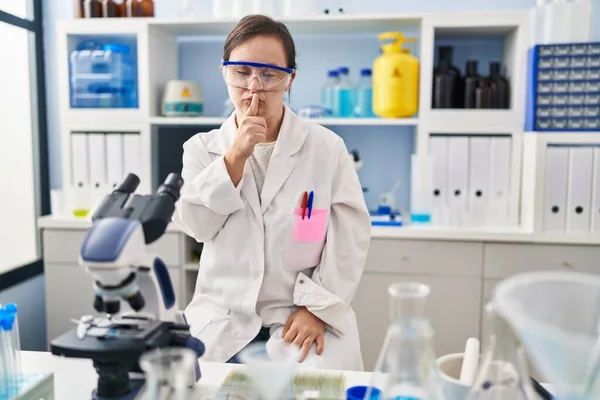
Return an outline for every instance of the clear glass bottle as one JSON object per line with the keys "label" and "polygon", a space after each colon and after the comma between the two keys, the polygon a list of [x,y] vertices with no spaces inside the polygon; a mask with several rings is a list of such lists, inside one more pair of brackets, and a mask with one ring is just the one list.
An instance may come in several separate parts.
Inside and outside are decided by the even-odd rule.
{"label": "clear glass bottle", "polygon": [[321,99],[321,105],[326,108],[330,110],[333,116],[334,102],[334,98],[335,88],[338,82],[338,74],[337,70],[329,70],[328,73],[328,78],[322,88]]}
{"label": "clear glass bottle", "polygon": [[357,82],[355,101],[355,113],[356,117],[365,118],[370,118],[375,116],[373,112],[372,101],[373,96],[372,81],[372,69],[361,69],[361,77],[358,83]]}
{"label": "clear glass bottle", "polygon": [[[165,398],[177,400],[183,400],[192,398],[193,388],[196,380],[195,375],[195,365],[197,361],[197,356],[195,352],[189,348],[179,347],[172,347],[170,348],[158,348],[147,352],[142,355],[139,363],[142,370],[144,371],[146,380],[145,391],[145,398],[152,400],[159,400]],[[171,397],[166,397],[165,394],[171,394]]]}
{"label": "clear glass bottle", "polygon": [[466,400],[532,400],[536,399],[529,376],[524,348],[517,339],[506,320],[497,313],[494,304],[489,302],[486,306],[487,323],[491,326],[491,331],[486,349],[482,359],[481,364],[473,385]]}
{"label": "clear glass bottle", "polygon": [[[370,399],[376,397],[380,400],[442,400],[443,398],[439,384],[435,353],[433,347],[433,340],[434,332],[429,320],[425,316],[425,305],[430,292],[430,287],[424,284],[410,282],[394,283],[388,288],[391,304],[391,315],[392,319],[371,381],[370,388],[365,398]],[[377,390],[382,392],[377,396],[372,395]]]}
{"label": "clear glass bottle", "polygon": [[338,70],[339,81],[335,88],[334,103],[334,115],[338,117],[352,117],[354,113],[354,98],[353,94],[354,90],[354,86],[349,77],[349,67],[340,67]]}

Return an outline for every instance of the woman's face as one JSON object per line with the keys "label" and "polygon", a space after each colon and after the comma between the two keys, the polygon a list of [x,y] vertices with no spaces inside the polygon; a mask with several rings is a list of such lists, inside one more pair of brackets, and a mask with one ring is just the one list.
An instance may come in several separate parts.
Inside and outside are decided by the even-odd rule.
{"label": "woman's face", "polygon": [[[242,89],[234,86],[228,85],[229,96],[236,109],[239,114],[244,114],[250,105],[254,93],[257,93],[259,97],[259,108],[258,115],[265,118],[274,117],[278,117],[282,110],[283,100],[285,94],[291,85],[294,77],[293,75],[289,85],[277,91],[262,91],[258,79],[252,79],[248,89]],[[281,67],[287,67],[287,61],[283,44],[278,38],[271,36],[256,36],[232,50],[229,59],[231,61],[236,61],[253,62],[273,65]]]}

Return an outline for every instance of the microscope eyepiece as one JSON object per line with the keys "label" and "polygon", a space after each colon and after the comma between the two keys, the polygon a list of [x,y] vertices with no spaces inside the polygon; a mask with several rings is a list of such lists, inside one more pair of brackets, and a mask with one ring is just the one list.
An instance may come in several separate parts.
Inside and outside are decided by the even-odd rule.
{"label": "microscope eyepiece", "polygon": [[140,293],[139,291],[134,294],[126,298],[127,301],[132,309],[137,312],[143,309],[145,305],[145,300],[141,292]]}
{"label": "microscope eyepiece", "polygon": [[95,310],[99,313],[102,313],[104,310],[104,302],[101,296],[97,295],[95,295],[94,301],[93,305]]}
{"label": "microscope eyepiece", "polygon": [[104,301],[104,312],[107,314],[114,315],[120,312],[120,301],[118,300],[113,300],[109,301]]}
{"label": "microscope eyepiece", "polygon": [[134,174],[129,173],[119,185],[115,188],[115,192],[128,193],[128,194],[133,193],[136,191],[139,185],[140,181],[139,177]]}
{"label": "microscope eyepiece", "polygon": [[181,189],[183,185],[183,179],[179,174],[175,173],[170,173],[165,180],[163,184],[159,187],[157,191],[157,195],[167,195],[171,197],[175,203],[179,198]]}

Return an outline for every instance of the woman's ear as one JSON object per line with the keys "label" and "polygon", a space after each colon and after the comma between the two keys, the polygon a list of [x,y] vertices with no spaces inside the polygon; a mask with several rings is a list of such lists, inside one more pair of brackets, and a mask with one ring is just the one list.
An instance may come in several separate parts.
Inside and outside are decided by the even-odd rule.
{"label": "woman's ear", "polygon": [[296,71],[294,71],[291,76],[291,77],[290,81],[286,90],[287,91],[289,92],[296,76]]}

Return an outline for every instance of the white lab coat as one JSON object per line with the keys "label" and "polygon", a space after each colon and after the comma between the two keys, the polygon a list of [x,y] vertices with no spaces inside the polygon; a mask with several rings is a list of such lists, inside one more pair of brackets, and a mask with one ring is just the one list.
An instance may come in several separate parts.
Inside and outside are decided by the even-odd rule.
{"label": "white lab coat", "polygon": [[[260,200],[250,162],[246,162],[242,180],[236,187],[232,184],[224,162],[224,155],[230,147],[237,132],[234,114],[219,129],[195,135],[184,144],[182,176],[185,182],[172,220],[188,234],[204,244],[194,297],[184,312],[192,334],[204,342],[207,350],[202,360],[225,362],[247,345],[264,325],[271,327],[271,341],[280,341],[282,328],[291,313],[299,306],[304,306],[327,324],[322,355],[317,357],[314,346],[303,364],[311,367],[354,370],[363,370],[356,317],[350,305],[362,275],[369,245],[371,222],[357,175],[342,139],[326,128],[298,117],[286,105],[282,125],[269,165]],[[304,191],[314,191],[313,213],[310,220],[296,215]]]}

